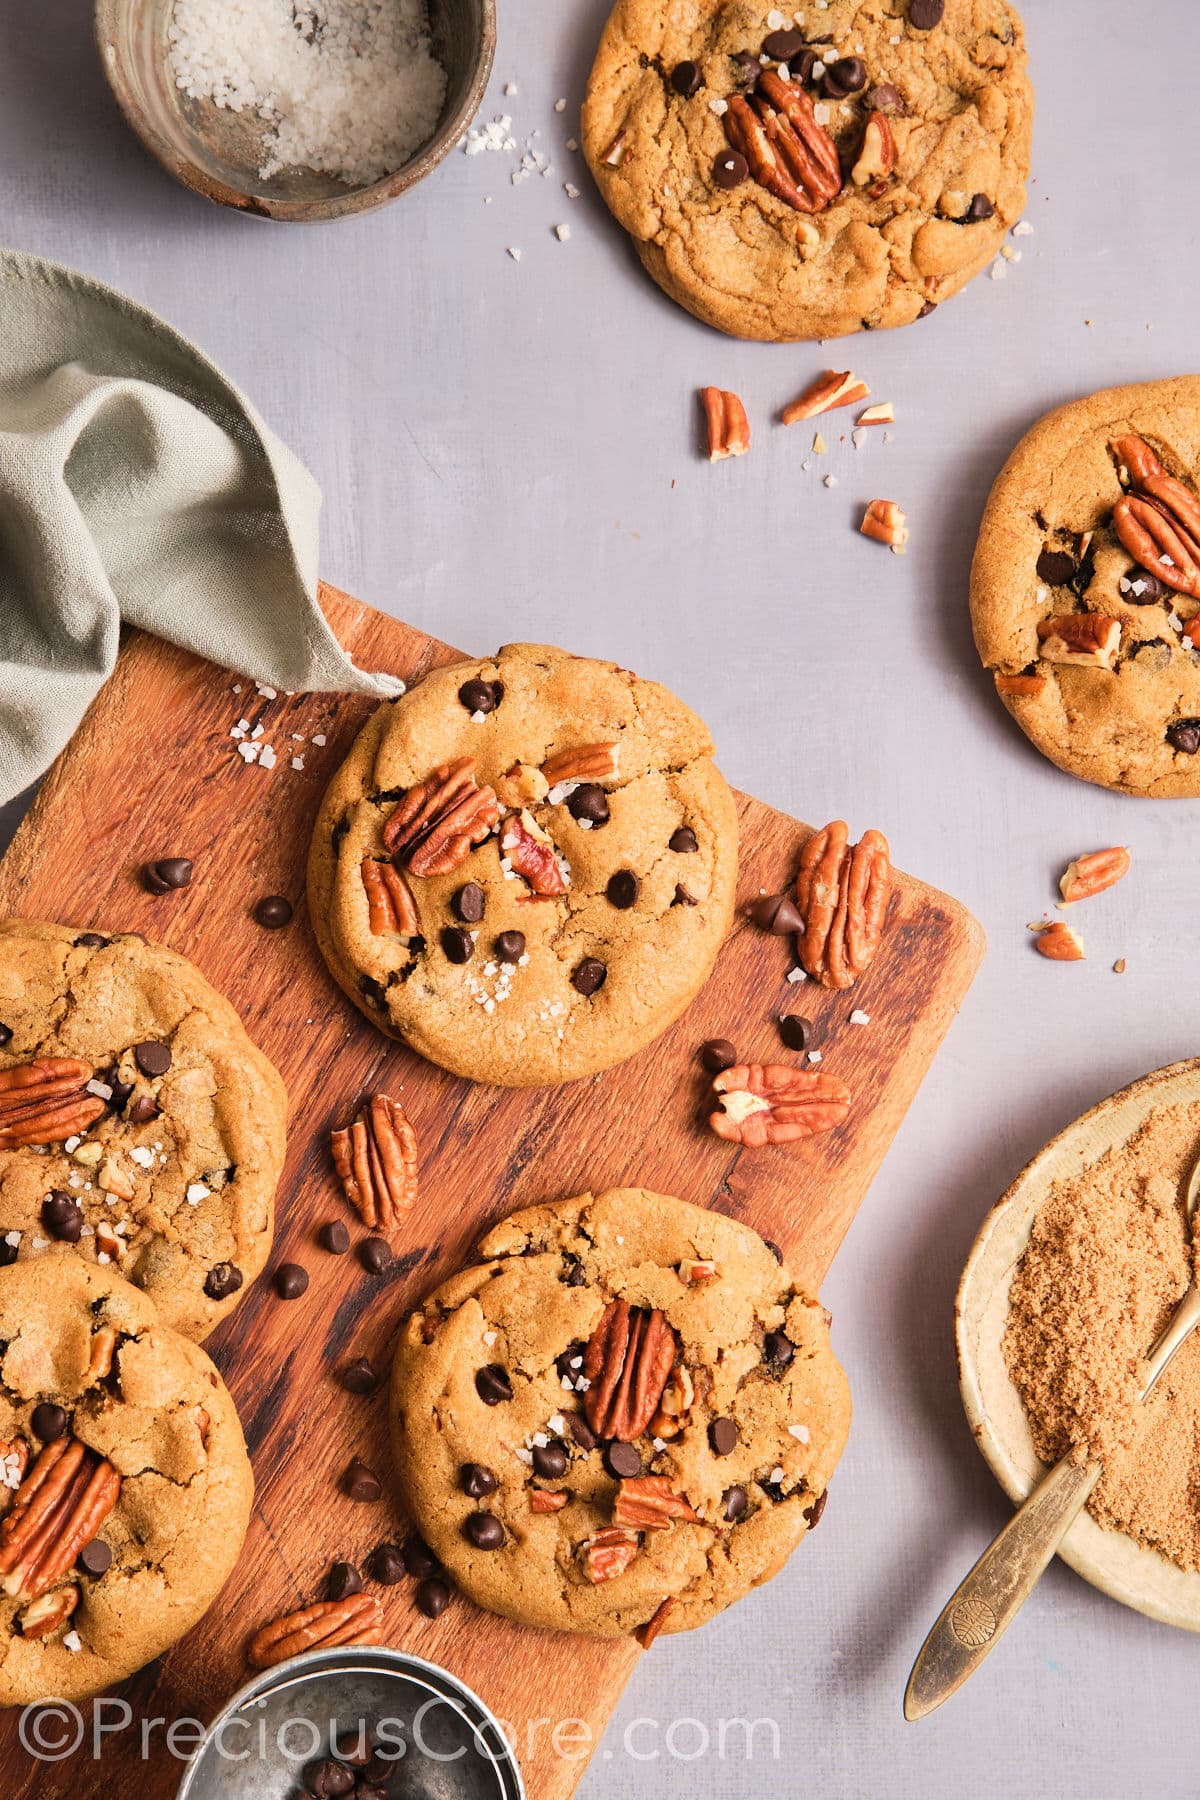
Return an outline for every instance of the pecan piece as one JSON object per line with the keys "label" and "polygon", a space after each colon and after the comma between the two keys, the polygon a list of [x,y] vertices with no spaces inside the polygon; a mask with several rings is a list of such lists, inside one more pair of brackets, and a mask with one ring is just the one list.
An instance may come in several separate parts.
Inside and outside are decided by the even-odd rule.
{"label": "pecan piece", "polygon": [[718,1271],[716,1262],[712,1260],[683,1259],[677,1266],[677,1271],[682,1282],[686,1285],[699,1285],[716,1278]]}
{"label": "pecan piece", "polygon": [[1124,847],[1114,847],[1086,854],[1072,861],[1060,879],[1060,888],[1064,902],[1068,904],[1090,897],[1111,887],[1127,873],[1131,865],[1129,850]]}
{"label": "pecan piece", "polygon": [[1120,620],[1089,612],[1055,615],[1042,620],[1037,625],[1041,658],[1046,661],[1082,665],[1094,665],[1111,669],[1120,646],[1121,630]]}
{"label": "pecan piece", "polygon": [[0,1071],[0,1150],[35,1144],[58,1142],[82,1132],[105,1111],[105,1100],[86,1092],[86,1084],[94,1077],[91,1065],[73,1058],[37,1058],[32,1062]]}
{"label": "pecan piece", "polygon": [[1055,921],[1035,927],[1034,948],[1043,956],[1050,960],[1067,961],[1083,960],[1085,955],[1082,941],[1074,930],[1062,921]]}
{"label": "pecan piece", "polygon": [[595,1585],[617,1578],[628,1569],[638,1552],[639,1540],[636,1532],[618,1527],[610,1527],[602,1529],[583,1543],[579,1553],[587,1579]]}
{"label": "pecan piece", "polygon": [[635,1629],[633,1635],[643,1650],[649,1649],[663,1628],[667,1618],[676,1603],[675,1596],[668,1596],[660,1604],[650,1619]]}
{"label": "pecan piece", "polygon": [[414,899],[402,873],[389,862],[365,857],[361,865],[361,879],[367,897],[369,930],[374,935],[394,934],[407,937],[420,936],[420,923]]}
{"label": "pecan piece", "polygon": [[475,783],[475,758],[464,758],[437,767],[431,775],[408,791],[389,818],[383,830],[383,845],[392,855],[405,861],[412,874],[423,876],[449,873],[461,865],[471,850],[487,836],[499,818],[499,804],[493,788]]}
{"label": "pecan piece", "polygon": [[865,187],[887,178],[895,166],[895,142],[890,123],[884,114],[873,110],[868,118],[859,155],[851,171],[851,179],[856,186]]}
{"label": "pecan piece", "polygon": [[530,1488],[530,1501],[531,1511],[536,1514],[550,1514],[562,1510],[568,1503],[571,1497],[568,1490],[551,1490],[534,1487]]}
{"label": "pecan piece", "polygon": [[684,1497],[673,1490],[667,1476],[651,1476],[621,1479],[613,1510],[613,1520],[615,1524],[641,1530],[651,1530],[669,1527],[675,1519],[699,1523],[699,1517]]}
{"label": "pecan piece", "polygon": [[1047,677],[1038,674],[1006,673],[998,671],[994,676],[994,681],[997,692],[1002,693],[1035,696],[1043,692],[1047,685]]}
{"label": "pecan piece", "polygon": [[4,1592],[10,1596],[34,1599],[56,1585],[70,1569],[80,1549],[95,1536],[120,1496],[121,1478],[113,1465],[69,1435],[48,1444],[39,1454],[19,1487],[13,1506],[0,1527],[0,1573]]}
{"label": "pecan piece", "polygon": [[383,1642],[383,1619],[381,1603],[375,1595],[359,1593],[337,1601],[322,1601],[285,1615],[263,1626],[251,1639],[247,1648],[247,1661],[252,1668],[269,1668],[307,1650],[345,1645],[369,1645]]}
{"label": "pecan piece", "polygon": [[654,1438],[673,1439],[682,1431],[694,1399],[694,1387],[690,1374],[684,1365],[678,1363],[672,1370],[663,1392],[659,1407],[648,1428],[649,1435]]}
{"label": "pecan piece", "polygon": [[708,457],[711,462],[745,454],[750,449],[750,427],[743,403],[736,393],[713,387],[705,387],[699,391],[705,418],[707,434]]}
{"label": "pecan piece", "polygon": [[544,898],[557,897],[566,891],[567,883],[550,839],[527,810],[522,810],[518,817],[508,819],[505,823],[501,840],[501,852],[513,871],[525,879],[536,894]]}
{"label": "pecan piece", "polygon": [[744,156],[753,177],[767,190],[799,212],[812,213],[825,209],[841,190],[842,176],[837,150],[832,138],[816,118],[812,100],[799,85],[783,81],[774,71],[763,70],[752,102],[741,96],[730,97],[723,117],[726,135],[732,147]]}
{"label": "pecan piece", "polygon": [[835,821],[810,836],[802,849],[795,893],[796,903],[805,923],[797,938],[798,956],[807,973],[826,987],[846,990],[863,974],[879,949],[891,890],[890,854],[887,840],[878,830],[869,830],[852,849],[848,843],[848,827],[844,821]]}
{"label": "pecan piece", "polygon": [[17,1437],[8,1441],[0,1440],[0,1490],[18,1491],[24,1476],[29,1462],[29,1444],[23,1437]]}
{"label": "pecan piece", "polygon": [[1113,523],[1120,541],[1136,560],[1174,590],[1200,600],[1200,500],[1184,483],[1169,475],[1144,439],[1131,435],[1114,440],[1111,447],[1138,493],[1123,498],[1114,508]]}
{"label": "pecan piece", "polygon": [[885,544],[896,554],[903,554],[909,538],[906,515],[897,502],[879,499],[874,499],[869,502],[859,529],[860,533]]}
{"label": "pecan piece", "polygon": [[40,1639],[50,1635],[66,1623],[77,1607],[80,1596],[78,1587],[72,1583],[34,1600],[17,1614],[17,1622],[25,1639]]}
{"label": "pecan piece", "polygon": [[631,1308],[623,1298],[609,1302],[585,1349],[583,1373],[589,1383],[583,1407],[589,1424],[596,1435],[628,1442],[640,1437],[658,1409],[676,1355],[676,1340],[660,1309]]}
{"label": "pecan piece", "polygon": [[755,1148],[771,1143],[782,1143],[829,1131],[844,1121],[850,1105],[849,1089],[830,1075],[781,1065],[747,1065],[734,1067],[715,1078],[713,1088],[718,1097],[718,1109],[708,1116],[710,1128],[721,1138]]}
{"label": "pecan piece", "polygon": [[386,1095],[378,1093],[361,1108],[350,1125],[330,1132],[331,1154],[347,1200],[358,1211],[366,1227],[393,1230],[413,1204],[417,1193],[417,1148],[414,1130],[399,1104]]}
{"label": "pecan piece", "polygon": [[839,372],[830,370],[816,379],[791,403],[782,411],[781,420],[785,426],[808,419],[837,408],[854,404],[867,397],[870,391],[866,384],[850,371]]}
{"label": "pecan piece", "polygon": [[541,772],[550,788],[567,781],[601,782],[617,778],[619,746],[618,742],[603,742],[558,752],[542,765]]}

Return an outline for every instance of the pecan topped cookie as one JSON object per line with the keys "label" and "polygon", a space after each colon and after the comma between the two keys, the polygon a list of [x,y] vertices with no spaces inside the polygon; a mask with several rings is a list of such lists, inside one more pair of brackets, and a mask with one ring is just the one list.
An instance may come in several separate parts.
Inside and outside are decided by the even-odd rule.
{"label": "pecan topped cookie", "polygon": [[481,1262],[442,1284],[402,1327],[390,1393],[398,1480],[419,1532],[457,1583],[479,1604],[528,1624],[602,1635],[680,1631],[700,1624],[776,1572],[818,1517],[850,1423],[846,1380],[830,1349],[827,1316],[754,1232],[728,1218],[645,1190],[621,1190],[527,1209],[502,1222],[480,1244]]}
{"label": "pecan topped cookie", "polygon": [[368,720],[327,794],[316,825],[309,863],[310,911],[320,946],[335,977],[372,1021],[455,1074],[504,1085],[556,1084],[611,1066],[645,1046],[675,1019],[706,980],[730,924],[737,867],[737,820],[732,795],[712,760],[712,744],[701,721],[663,688],[616,666],[542,646],[515,645],[486,660],[441,668]]}
{"label": "pecan topped cookie", "polygon": [[776,340],[809,339],[908,323],[956,292],[994,257],[1023,209],[1033,111],[1021,20],[1002,0],[843,0],[786,13],[738,0],[618,0],[604,30],[583,109],[583,147],[601,192],[650,273],[671,297],[706,322],[737,336]]}

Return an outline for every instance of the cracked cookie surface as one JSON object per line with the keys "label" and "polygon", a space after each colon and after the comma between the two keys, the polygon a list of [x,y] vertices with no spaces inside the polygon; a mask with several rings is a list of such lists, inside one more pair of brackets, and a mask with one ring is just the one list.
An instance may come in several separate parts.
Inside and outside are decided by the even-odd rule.
{"label": "cracked cookie surface", "polygon": [[[324,798],[308,861],[310,913],[321,950],[338,982],[373,1022],[456,1075],[503,1085],[555,1084],[611,1067],[645,1046],[670,1025],[705,982],[731,922],[737,869],[737,817],[731,792],[712,760],[712,744],[704,724],[666,690],[613,665],[539,645],[513,645],[491,658],[436,669],[397,702],[385,704],[368,720]],[[438,772],[447,772],[446,802],[455,798],[463,831],[444,853],[439,830],[423,837],[440,800],[419,813],[414,837],[401,823]]]}
{"label": "cracked cookie surface", "polygon": [[[971,575],[971,610],[977,648],[1009,712],[1040,751],[1065,771],[1118,791],[1157,798],[1200,795],[1200,653],[1189,636],[1200,602],[1168,585],[1181,571],[1160,560],[1148,571],[1120,541],[1113,511],[1132,490],[1115,443],[1139,437],[1167,471],[1195,496],[1200,490],[1200,377],[1185,376],[1104,390],[1048,413],[1019,443],[992,487],[979,535]],[[1063,662],[1045,633],[1048,619],[1088,619],[1092,630],[1112,633],[1098,660]]]}
{"label": "cracked cookie surface", "polygon": [[[628,1635],[656,1617],[667,1632],[695,1627],[775,1574],[817,1518],[850,1424],[847,1381],[830,1348],[827,1316],[754,1232],[726,1217],[665,1196],[631,1188],[518,1211],[488,1234],[478,1248],[482,1262],[443,1283],[405,1322],[396,1351],[390,1401],[396,1470],[417,1528],[461,1588],[483,1606],[524,1623],[597,1635]],[[643,1333],[632,1380],[612,1393],[614,1330],[622,1301]],[[604,1338],[603,1366],[589,1378],[589,1340]]]}
{"label": "cracked cookie surface", "polygon": [[0,1150],[0,1259],[57,1261],[63,1257],[102,1258],[152,1298],[164,1323],[199,1340],[237,1303],[266,1261],[273,1234],[274,1194],[284,1155],[287,1100],[280,1076],[249,1039],[236,1012],[181,955],[131,934],[106,937],[60,925],[15,919],[0,923],[0,1076],[40,1058],[70,1058],[85,1064],[97,1118],[62,1141]]}
{"label": "cracked cookie surface", "polygon": [[[201,1348],[163,1325],[149,1299],[110,1270],[71,1256],[0,1268],[0,1560],[5,1570],[0,1595],[0,1706],[24,1704],[49,1694],[77,1700],[124,1678],[164,1652],[198,1620],[221,1589],[239,1554],[249,1517],[253,1480],[236,1409],[215,1368]],[[60,1450],[81,1454],[87,1466],[100,1470],[119,1491],[95,1530],[47,1588],[15,1553],[15,1528],[26,1503],[23,1474]],[[44,1635],[27,1635],[31,1606],[64,1616]]]}
{"label": "cracked cookie surface", "polygon": [[[1033,108],[1021,20],[1002,0],[947,0],[941,19],[926,31],[913,26],[906,0],[843,0],[780,14],[742,0],[618,1],[604,30],[583,109],[582,145],[601,193],[655,281],[676,301],[704,321],[735,336],[782,341],[823,338],[906,323],[953,294],[987,266],[1023,210]],[[799,211],[748,173],[730,187],[715,177],[716,165],[731,154],[723,106],[748,92],[746,70],[758,65],[765,38],[793,21],[819,62],[806,91],[841,160],[842,189],[827,207],[812,213]],[[868,120],[877,110],[894,139],[894,164],[883,179],[856,181]],[[859,61],[862,83],[847,97],[828,97],[827,64]],[[681,65],[696,70],[695,90],[681,94],[672,78]],[[797,50],[783,66],[796,83],[804,54]]]}

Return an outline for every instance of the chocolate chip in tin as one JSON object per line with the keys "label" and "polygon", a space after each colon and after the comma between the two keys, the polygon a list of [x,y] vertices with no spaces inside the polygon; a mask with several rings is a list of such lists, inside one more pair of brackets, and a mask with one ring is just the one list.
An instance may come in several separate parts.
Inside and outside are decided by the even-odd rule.
{"label": "chocolate chip in tin", "polygon": [[112,1565],[113,1557],[112,1549],[103,1539],[94,1538],[80,1550],[76,1558],[76,1564],[88,1574],[97,1577],[104,1575]]}
{"label": "chocolate chip in tin", "polygon": [[293,906],[285,896],[274,894],[263,897],[255,905],[253,911],[254,918],[261,927],[271,930],[282,929],[289,924],[293,916]]}
{"label": "chocolate chip in tin", "polygon": [[722,1498],[722,1511],[726,1521],[736,1522],[746,1515],[748,1501],[746,1490],[740,1485],[735,1484],[724,1491]]}
{"label": "chocolate chip in tin", "polygon": [[191,859],[183,857],[168,857],[144,864],[142,871],[143,884],[150,893],[159,896],[188,886],[192,880],[193,866]]}
{"label": "chocolate chip in tin", "polygon": [[640,1475],[642,1470],[642,1460],[637,1450],[632,1444],[618,1441],[614,1441],[606,1447],[603,1460],[607,1471],[614,1479],[631,1479]]}
{"label": "chocolate chip in tin", "polygon": [[610,878],[606,887],[606,895],[609,903],[619,910],[627,910],[633,907],[638,897],[640,885],[634,873],[626,868],[615,872]]}
{"label": "chocolate chip in tin", "polygon": [[698,841],[694,830],[689,826],[684,825],[677,828],[671,835],[668,841],[669,850],[681,854],[692,854],[698,851]]}
{"label": "chocolate chip in tin", "polygon": [[792,27],[784,27],[770,32],[763,40],[761,48],[764,55],[775,61],[790,63],[791,59],[804,49],[806,42],[805,34],[799,29]]}
{"label": "chocolate chip in tin", "polygon": [[578,1446],[586,1452],[591,1452],[597,1448],[599,1440],[582,1412],[572,1411],[565,1414],[567,1426],[572,1437]]}
{"label": "chocolate chip in tin", "polygon": [[372,1395],[380,1385],[382,1377],[367,1358],[360,1357],[343,1366],[338,1375],[339,1383],[346,1391],[359,1395]]}
{"label": "chocolate chip in tin", "polygon": [[378,1500],[382,1493],[382,1484],[370,1468],[360,1458],[354,1458],[344,1471],[341,1481],[342,1491],[352,1500],[362,1503],[371,1503]]}
{"label": "chocolate chip in tin", "polygon": [[325,1584],[325,1598],[330,1601],[338,1601],[363,1592],[363,1578],[358,1568],[348,1561],[338,1560],[331,1565]]}
{"label": "chocolate chip in tin", "polygon": [[594,828],[608,822],[610,816],[608,799],[604,789],[595,783],[581,783],[569,796],[566,803],[568,811],[577,821],[585,822]]}
{"label": "chocolate chip in tin", "polygon": [[360,1719],[355,1729],[337,1733],[333,1741],[334,1755],[343,1763],[357,1769],[364,1769],[371,1760],[374,1752],[374,1744],[365,1722]]}
{"label": "chocolate chip in tin", "polygon": [[557,1479],[565,1474],[568,1466],[568,1456],[565,1447],[558,1440],[552,1440],[543,1446],[535,1443],[532,1449],[532,1466],[535,1472],[540,1478],[550,1480]]}
{"label": "chocolate chip in tin", "polygon": [[403,1549],[403,1558],[408,1574],[415,1579],[423,1579],[437,1573],[440,1567],[438,1560],[429,1547],[419,1536],[413,1535],[406,1540]]}
{"label": "chocolate chip in tin", "polygon": [[500,1364],[490,1364],[478,1369],[475,1378],[476,1390],[481,1400],[488,1406],[494,1406],[511,1401],[513,1397],[513,1388],[507,1371]]}
{"label": "chocolate chip in tin", "polygon": [[571,982],[578,992],[585,996],[589,996],[595,993],[604,985],[607,975],[606,965],[597,958],[584,958],[572,973]]}
{"label": "chocolate chip in tin", "polygon": [[713,178],[717,186],[725,190],[731,190],[739,186],[748,178],[749,166],[745,156],[735,150],[728,150],[719,155],[713,165]]}
{"label": "chocolate chip in tin", "polygon": [[498,706],[503,695],[503,686],[498,682],[488,682],[481,679],[473,679],[464,683],[458,690],[458,700],[470,714],[490,714]]}
{"label": "chocolate chip in tin", "polygon": [[459,920],[469,924],[477,924],[483,919],[486,906],[486,896],[481,886],[474,882],[468,882],[459,888],[452,897],[452,909]]}
{"label": "chocolate chip in tin", "polygon": [[74,1244],[80,1240],[84,1223],[83,1211],[71,1194],[63,1190],[52,1189],[41,1204],[41,1221],[49,1236],[57,1241]]}
{"label": "chocolate chip in tin", "polygon": [[773,935],[786,936],[802,931],[804,927],[804,920],[791,895],[785,892],[771,895],[762,895],[747,908],[747,916],[756,927]]}
{"label": "chocolate chip in tin", "polygon": [[276,1269],[274,1277],[274,1287],[279,1298],[289,1301],[300,1298],[306,1292],[309,1285],[309,1274],[301,1265],[294,1263],[283,1263]]}
{"label": "chocolate chip in tin", "polygon": [[226,1262],[215,1264],[209,1271],[204,1282],[204,1292],[209,1298],[219,1301],[229,1298],[242,1287],[244,1280],[243,1272],[234,1264]]}
{"label": "chocolate chip in tin", "polygon": [[709,1072],[715,1074],[723,1072],[737,1063],[738,1057],[735,1045],[729,1040],[721,1038],[708,1039],[700,1048],[699,1055],[703,1067]]}
{"label": "chocolate chip in tin", "polygon": [[304,1772],[304,1792],[317,1800],[343,1800],[343,1796],[352,1796],[356,1785],[353,1770],[330,1758],[324,1758],[308,1766]]}
{"label": "chocolate chip in tin", "polygon": [[686,59],[673,66],[670,79],[673,88],[681,97],[689,98],[695,95],[701,84],[701,73],[695,62]]}
{"label": "chocolate chip in tin", "polygon": [[715,1456],[724,1457],[732,1453],[738,1442],[738,1429],[734,1420],[728,1417],[719,1417],[710,1423],[708,1433],[710,1448]]}
{"label": "chocolate chip in tin", "polygon": [[924,32],[931,30],[941,22],[944,11],[944,0],[910,0],[909,15],[909,22],[914,29]]}
{"label": "chocolate chip in tin", "polygon": [[56,1441],[64,1435],[67,1429],[68,1417],[66,1410],[59,1404],[48,1402],[41,1402],[33,1409],[30,1422],[33,1432],[45,1444]]}
{"label": "chocolate chip in tin", "polygon": [[461,1465],[459,1472],[459,1485],[463,1493],[472,1498],[482,1498],[496,1490],[499,1481],[493,1471],[485,1465],[475,1462],[468,1462]]}
{"label": "chocolate chip in tin", "polygon": [[391,1267],[394,1259],[390,1244],[385,1239],[371,1235],[359,1244],[357,1253],[360,1263],[366,1272],[373,1275],[382,1275]]}
{"label": "chocolate chip in tin", "polygon": [[159,1040],[147,1040],[135,1045],[133,1051],[135,1061],[140,1072],[149,1079],[160,1078],[171,1068],[172,1056],[170,1048]]}
{"label": "chocolate chip in tin", "polygon": [[408,1568],[406,1558],[398,1545],[389,1542],[378,1545],[372,1553],[368,1562],[368,1572],[372,1579],[384,1586],[396,1585],[408,1574],[413,1573]]}
{"label": "chocolate chip in tin", "polygon": [[811,1020],[799,1014],[784,1014],[777,1019],[777,1026],[781,1040],[787,1048],[796,1052],[800,1052],[810,1049],[815,1039],[815,1030]]}
{"label": "chocolate chip in tin", "polygon": [[495,1514],[488,1512],[477,1512],[468,1516],[464,1523],[464,1532],[470,1542],[477,1548],[488,1551],[499,1549],[505,1542],[506,1534],[502,1524]]}
{"label": "chocolate chip in tin", "polygon": [[431,1576],[422,1580],[418,1585],[415,1592],[415,1602],[419,1611],[425,1616],[431,1619],[437,1619],[444,1613],[450,1602],[451,1590],[447,1580],[438,1576]]}
{"label": "chocolate chip in tin", "polygon": [[495,951],[498,959],[507,964],[516,964],[525,953],[526,941],[524,934],[516,930],[506,930],[498,935],[495,941]]}
{"label": "chocolate chip in tin", "polygon": [[350,1248],[350,1236],[348,1228],[342,1220],[335,1220],[326,1223],[320,1229],[318,1236],[321,1247],[331,1255],[344,1255]]}

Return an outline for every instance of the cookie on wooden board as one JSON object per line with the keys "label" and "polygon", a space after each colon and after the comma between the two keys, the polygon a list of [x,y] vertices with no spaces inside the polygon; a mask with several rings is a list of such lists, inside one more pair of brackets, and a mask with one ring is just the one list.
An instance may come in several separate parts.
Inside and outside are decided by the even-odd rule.
{"label": "cookie on wooden board", "polygon": [[518,1211],[488,1234],[479,1247],[481,1262],[444,1282],[404,1323],[395,1359],[390,1400],[396,1468],[404,1500],[422,1536],[458,1585],[481,1605],[527,1624],[604,1636],[696,1627],[775,1573],[818,1518],[851,1421],[848,1383],[830,1348],[827,1316],[753,1231],[727,1217],[645,1190],[629,1188]]}
{"label": "cookie on wooden board", "polygon": [[618,0],[604,30],[583,107],[582,146],[603,196],[656,283],[695,316],[735,336],[771,340],[817,339],[909,323],[955,293],[990,263],[1024,207],[1033,108],[1021,19],[1003,0],[910,0],[901,6],[843,0],[795,14],[736,0]]}
{"label": "cookie on wooden board", "polygon": [[616,666],[540,645],[512,645],[490,658],[437,669],[369,719],[327,792],[316,824],[309,861],[310,912],[319,944],[336,979],[373,1022],[443,1068],[475,1080],[509,1086],[556,1084],[606,1069],[644,1047],[675,1021],[706,980],[731,922],[737,871],[737,818],[732,794],[713,762],[710,736],[699,719],[665,689]]}

